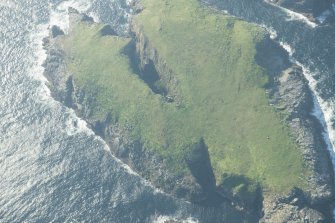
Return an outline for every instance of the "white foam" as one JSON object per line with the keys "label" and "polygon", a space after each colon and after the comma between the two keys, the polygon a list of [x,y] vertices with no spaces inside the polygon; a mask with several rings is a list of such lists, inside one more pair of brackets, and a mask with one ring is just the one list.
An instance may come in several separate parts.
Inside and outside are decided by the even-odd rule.
{"label": "white foam", "polygon": [[0,0],[0,6],[2,6],[10,8],[15,8],[15,9],[19,8],[18,4],[12,1],[10,1],[6,0],[8,1]]}
{"label": "white foam", "polygon": [[47,57],[47,53],[43,48],[43,38],[48,37],[49,33],[49,28],[53,25],[57,25],[66,32],[68,31],[69,23],[67,10],[69,6],[75,8],[80,12],[84,12],[90,8],[90,0],[83,1],[69,0],[62,3],[56,6],[49,5],[50,9],[50,16],[49,23],[36,25],[32,31],[30,37],[31,48],[35,50],[33,58],[33,63],[30,70],[28,72],[30,76],[37,80],[41,82],[40,88],[38,89],[39,93],[39,99],[43,101],[51,99],[51,93],[47,85],[48,80],[46,78],[43,74],[44,72],[44,67],[42,66],[45,61]]}
{"label": "white foam", "polygon": [[314,103],[315,107],[314,108],[313,115],[319,119],[325,131],[323,134],[326,143],[329,151],[330,152],[333,164],[333,168],[335,169],[335,154],[334,156],[335,148],[335,130],[332,126],[332,121],[334,120],[335,114],[334,108],[335,106],[334,102],[330,102],[323,100],[317,92],[316,88],[317,86],[317,82],[313,77],[313,76],[309,70],[301,64],[297,63],[298,65],[302,67],[303,71],[304,74],[309,83],[310,88],[311,88],[314,93]]}
{"label": "white foam", "polygon": [[127,173],[137,177],[141,179],[143,184],[144,184],[149,187],[153,189],[154,194],[163,194],[167,196],[174,197],[170,195],[165,193],[165,192],[160,189],[155,187],[151,182],[147,181],[144,179],[128,165],[123,162],[123,161],[116,157],[112,154],[109,146],[108,145],[101,137],[97,136],[95,136],[104,142],[104,148],[107,152],[111,153],[110,154]]}
{"label": "white foam", "polygon": [[33,57],[33,62],[31,68],[28,72],[29,75],[35,79],[40,81],[42,84],[41,83],[39,90],[39,95],[41,100],[48,100],[49,97],[50,99],[50,91],[46,84],[48,82],[46,78],[43,74],[44,70],[43,64],[47,57],[46,51],[43,49],[42,40],[44,37],[48,36],[48,25],[43,24],[45,25],[40,25],[36,26],[32,33],[33,33],[30,37],[31,49],[35,49],[35,53]]}
{"label": "white foam", "polygon": [[[49,4],[50,16],[49,23],[36,25],[32,31],[30,37],[31,48],[34,49],[33,64],[32,62],[31,70],[28,72],[30,76],[37,80],[41,81],[41,84],[38,90],[39,92],[39,99],[42,101],[54,101],[51,96],[51,92],[47,86],[48,81],[44,75],[44,69],[43,64],[47,58],[47,53],[43,46],[43,38],[48,37],[49,33],[49,29],[52,25],[56,25],[60,27],[64,32],[68,31],[69,25],[68,11],[67,11],[69,7],[73,7],[82,13],[90,8],[90,0],[80,1],[73,0],[65,1],[58,5],[53,5]],[[78,121],[79,125],[81,125],[81,121]]]}
{"label": "white foam", "polygon": [[319,120],[322,125],[324,130],[323,135],[324,140],[326,143],[332,159],[333,165],[335,171],[335,130],[332,126],[332,122],[335,117],[335,110],[334,112],[335,105],[334,101],[327,101],[323,100],[317,90],[317,82],[314,78],[314,74],[305,66],[299,62],[293,57],[294,51],[287,43],[280,42],[280,44],[289,54],[291,62],[295,63],[302,68],[304,75],[308,82],[309,86],[313,93],[314,106],[312,114]]}
{"label": "white foam", "polygon": [[196,219],[190,217],[186,219],[178,219],[174,217],[168,216],[159,216],[155,218],[152,222],[153,223],[165,223],[169,221],[177,221],[183,223],[198,223],[200,222]]}
{"label": "white foam", "polygon": [[315,23],[311,21],[304,15],[293,11],[286,8],[280,6],[272,2],[275,2],[272,0],[265,0],[265,2],[266,2],[278,8],[279,8],[286,13],[289,17],[287,20],[288,21],[299,21],[303,22],[309,26],[313,28],[317,27],[318,25]]}
{"label": "white foam", "polygon": [[295,61],[297,60],[293,59],[293,55],[295,51],[292,49],[290,45],[284,42],[280,42],[280,45],[288,52],[290,61],[293,63],[297,62]]}
{"label": "white foam", "polygon": [[[49,33],[49,27],[53,25],[57,25],[66,32],[69,28],[68,13],[67,11],[68,7],[72,7],[76,9],[80,12],[84,12],[89,9],[88,1],[84,2],[79,2],[71,0],[57,5],[50,15],[50,23],[37,25],[32,32],[31,37],[30,35],[31,48],[35,50],[33,58],[33,61],[29,75],[36,80],[40,81],[41,83],[37,91],[38,96],[37,100],[44,102],[50,105],[55,104],[59,104],[51,97],[51,93],[47,85],[47,80],[44,74],[44,68],[42,65],[47,58],[47,54],[45,49],[43,49],[43,38],[48,37]],[[81,132],[85,132],[89,135],[94,135],[93,131],[87,127],[87,123],[83,120],[76,116],[74,110],[68,109],[67,111],[68,115],[64,130],[69,136],[77,134]],[[130,174],[137,176],[140,176],[135,172],[128,166],[111,154],[120,165],[123,168]],[[98,136],[96,136],[97,139],[104,143],[104,149],[110,153],[110,149],[106,143]],[[143,180],[148,185],[154,188],[151,184]],[[158,193],[162,191],[157,190]]]}
{"label": "white foam", "polygon": [[278,35],[276,31],[273,27],[269,27],[264,24],[259,25],[264,28],[270,35],[270,38],[273,40],[277,39]]}
{"label": "white foam", "polygon": [[135,4],[135,0],[126,0],[126,4],[129,6],[133,4],[134,2]]}
{"label": "white foam", "polygon": [[[280,42],[281,46],[288,52],[290,56],[290,60],[295,63],[303,69],[303,73],[309,84],[309,86],[313,93],[313,97],[314,107],[312,113],[320,122],[324,130],[322,134],[328,150],[330,154],[331,160],[333,165],[333,169],[335,172],[335,130],[332,126],[332,121],[335,120],[335,110],[334,112],[335,105],[335,101],[328,102],[322,99],[316,89],[317,85],[317,81],[313,77],[313,75],[308,68],[307,68],[293,58],[294,50],[286,43]],[[335,207],[333,210],[333,218],[335,221]]]}
{"label": "white foam", "polygon": [[[50,27],[54,25],[56,25],[59,27],[67,34],[69,30],[69,21],[68,8],[71,7],[77,9],[80,13],[84,13],[85,12],[89,9],[91,5],[91,1],[90,0],[80,1],[73,0],[69,0],[61,3],[57,5],[54,5],[50,4],[50,21],[49,23]],[[92,14],[93,15],[89,15],[96,21],[94,22],[99,22],[99,21],[98,17]]]}
{"label": "white foam", "polygon": [[[47,85],[48,81],[44,74],[44,69],[43,64],[47,58],[47,53],[43,46],[43,38],[48,37],[49,35],[49,29],[51,25],[59,25],[62,29],[68,27],[69,22],[66,16],[68,7],[72,7],[77,9],[78,11],[83,12],[89,9],[90,5],[87,3],[90,1],[85,1],[79,2],[70,0],[62,3],[56,7],[56,10],[51,10],[50,19],[50,23],[36,25],[32,31],[30,37],[31,49],[34,49],[34,55],[33,55],[31,68],[27,73],[34,79],[40,81],[41,84],[39,86],[36,90],[37,95],[36,100],[47,103],[50,106],[60,104],[54,100],[51,95],[51,92]],[[72,109],[68,109],[67,112],[68,115],[66,123],[65,130],[68,135],[73,135],[77,134],[81,132],[86,132],[89,136],[95,133],[87,127],[87,123],[83,120],[77,117],[75,113]]]}
{"label": "white foam", "polygon": [[[50,22],[47,24],[43,24],[37,25],[30,36],[31,48],[35,49],[31,71],[29,71],[29,75],[33,78],[41,82],[38,90],[38,98],[36,99],[51,105],[60,104],[52,98],[50,90],[47,86],[48,81],[44,75],[44,69],[43,64],[47,58],[47,53],[45,49],[43,49],[43,38],[48,37],[49,35],[49,28],[53,25],[58,25],[66,34],[69,29],[69,19],[67,10],[69,6],[76,9],[81,13],[85,13],[90,7],[90,0],[83,1],[69,0],[55,6],[49,5],[53,8],[50,15]],[[70,136],[83,132],[89,135],[95,135],[95,138],[104,144],[104,148],[120,165],[126,172],[141,179],[143,184],[153,189],[154,194],[162,194],[173,198],[173,196],[165,193],[161,190],[155,187],[143,178],[129,166],[124,163],[112,154],[110,149],[106,142],[101,137],[96,135],[87,125],[87,122],[76,115],[74,110],[68,109],[67,111],[68,115],[64,130]],[[92,13],[88,14],[94,19],[94,22],[99,22],[99,18]],[[185,223],[197,223],[197,221],[186,220]]]}
{"label": "white foam", "polygon": [[[57,5],[49,5],[50,14],[49,23],[40,27],[40,31],[36,31],[37,34],[33,38],[40,43],[40,44],[36,51],[39,56],[40,54],[39,65],[35,67],[41,68],[39,73],[43,75],[39,75],[42,82],[42,86],[48,90],[49,94],[44,96],[45,98],[53,100],[50,95],[50,91],[46,85],[46,79],[43,74],[44,68],[41,66],[45,60],[47,55],[45,51],[42,46],[42,39],[49,35],[49,28],[55,25],[59,27],[63,30],[66,35],[69,31],[69,19],[68,8],[71,7],[77,10],[81,13],[86,13],[90,8],[92,3],[91,0],[84,0],[80,1],[74,0],[68,0],[64,1]],[[69,116],[66,122],[65,130],[68,135],[74,135],[79,133],[84,132],[89,135],[95,135],[93,131],[87,126],[87,122],[80,118],[75,114],[74,110],[69,109],[68,114]],[[138,175],[128,166],[124,164],[121,160],[117,159],[120,163],[123,168],[127,170],[127,172],[134,175]],[[88,15],[92,17],[94,21],[98,23],[100,21],[99,17],[94,14],[91,11]],[[110,152],[110,149],[105,142],[104,149]],[[95,137],[103,141],[99,136]]]}
{"label": "white foam", "polygon": [[87,122],[80,118],[75,114],[74,110],[70,109],[69,109],[67,113],[69,115],[67,118],[65,125],[64,131],[70,136],[75,135],[79,133],[84,132],[88,135],[94,135],[94,132],[87,126]]}
{"label": "white foam", "polygon": [[297,13],[293,11],[283,8],[281,9],[286,12],[288,14],[289,18],[286,20],[289,21],[295,20],[304,22],[304,23],[313,28],[317,27],[318,25],[314,22],[310,21],[307,17],[299,13]]}

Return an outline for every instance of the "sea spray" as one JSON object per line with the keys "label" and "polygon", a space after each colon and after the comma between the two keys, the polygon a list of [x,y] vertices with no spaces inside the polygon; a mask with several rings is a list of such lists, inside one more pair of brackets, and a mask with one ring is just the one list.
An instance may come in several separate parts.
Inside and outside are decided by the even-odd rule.
{"label": "sea spray", "polygon": [[314,106],[312,114],[317,118],[322,125],[324,130],[323,135],[324,140],[327,145],[327,149],[329,150],[333,164],[334,170],[335,168],[335,130],[332,125],[332,121],[334,120],[335,114],[333,109],[334,105],[322,99],[319,94],[316,88],[317,84],[316,80],[312,77],[314,76],[307,67],[300,63],[293,57],[294,53],[294,49],[288,44],[283,42],[279,42],[282,47],[288,52],[291,62],[296,64],[302,68],[305,77],[313,94]]}
{"label": "sea spray", "polygon": [[[50,28],[52,25],[56,25],[65,31],[67,31],[69,26],[69,18],[66,16],[68,7],[72,7],[82,12],[89,9],[89,1],[79,3],[72,0],[63,2],[57,6],[55,10],[51,10],[50,15],[49,23],[44,23],[36,25],[31,33],[30,38],[31,48],[34,49],[34,55],[32,61],[31,70],[28,72],[30,76],[41,83],[37,91],[38,97],[35,99],[46,103],[50,106],[57,106],[58,102],[54,100],[51,96],[51,92],[47,85],[48,81],[46,77],[43,75],[44,71],[43,63],[47,60],[47,52],[44,48],[43,43],[43,39],[48,37]],[[87,127],[86,122],[76,116],[73,110],[67,110],[68,115],[67,126],[64,128],[68,135],[72,135],[76,134],[80,132],[85,132],[90,135],[94,133]]]}
{"label": "sea spray", "polygon": [[294,20],[303,22],[304,23],[313,28],[317,27],[319,25],[316,23],[311,21],[304,15],[293,11],[286,8],[285,8],[271,2],[273,1],[269,0],[264,0],[265,2],[274,6],[281,9],[283,11],[288,15],[288,17],[286,21],[294,21]]}
{"label": "sea spray", "polygon": [[[57,25],[59,27],[63,30],[65,34],[68,34],[69,28],[69,19],[68,8],[70,7],[74,8],[80,12],[80,13],[87,12],[90,8],[91,4],[91,0],[79,1],[74,0],[70,0],[61,3],[57,5],[54,5],[50,4],[50,19],[49,26],[52,27],[53,25]],[[97,16],[92,13],[88,14],[93,18],[95,22],[99,22],[99,20],[98,16]]]}
{"label": "sea spray", "polygon": [[38,90],[39,95],[38,99],[42,101],[49,100],[51,96],[50,90],[49,89],[46,84],[48,81],[44,75],[43,74],[44,70],[43,66],[42,66],[47,57],[47,53],[46,52],[43,48],[42,41],[47,35],[48,37],[48,25],[46,24],[40,24],[35,27],[30,37],[31,49],[34,49],[34,55],[32,59],[32,63],[30,71],[28,71],[28,74],[33,78],[41,82],[41,84]]}
{"label": "sea spray", "polygon": [[[60,102],[55,101],[51,96],[51,92],[47,85],[48,81],[44,75],[43,76],[44,70],[43,64],[47,58],[47,52],[43,45],[43,39],[49,36],[49,30],[54,25],[60,27],[67,35],[69,30],[69,23],[68,8],[71,7],[77,9],[80,13],[84,13],[91,8],[90,7],[89,0],[79,3],[73,0],[66,1],[56,6],[49,6],[55,8],[50,13],[49,23],[37,25],[32,33],[30,40],[32,49],[35,49],[32,68],[31,72],[29,72],[33,78],[41,82],[39,90],[37,100],[50,106],[52,105],[59,106]],[[145,185],[153,189],[154,194],[163,194],[172,198],[172,196],[164,193],[161,189],[156,188],[128,166],[112,154],[110,149],[106,142],[101,137],[96,135],[88,126],[86,121],[78,117],[73,109],[66,108],[67,119],[63,128],[67,135],[72,136],[77,134],[84,133],[88,136],[93,136],[97,140],[103,143],[105,151],[109,153],[118,164],[129,174],[136,177]],[[99,22],[99,18],[91,12],[90,17],[94,18],[94,22]]]}
{"label": "sea spray", "polygon": [[[277,39],[278,35],[276,31],[273,27],[269,27],[264,24],[259,25],[266,30],[269,34],[271,39],[273,40]],[[256,25],[258,25],[257,23]]]}
{"label": "sea spray", "polygon": [[200,222],[196,219],[190,217],[186,219],[179,219],[175,217],[171,216],[158,216],[151,222],[154,223],[164,223],[169,222],[173,221],[171,222],[177,222],[175,221],[182,223],[198,223]]}

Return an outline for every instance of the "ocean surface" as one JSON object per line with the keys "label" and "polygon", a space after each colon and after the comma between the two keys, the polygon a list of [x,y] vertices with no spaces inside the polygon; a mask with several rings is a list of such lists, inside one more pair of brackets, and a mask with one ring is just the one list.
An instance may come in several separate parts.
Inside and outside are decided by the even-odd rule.
{"label": "ocean surface", "polygon": [[[70,6],[87,13],[97,21],[111,24],[121,34],[126,32],[130,11],[125,0],[0,0],[0,218],[0,222],[113,222],[120,223],[153,222],[163,222],[167,219],[177,219],[186,222],[206,222],[210,223],[221,222],[222,217],[220,212],[214,209],[204,209],[162,193],[140,177],[110,153],[108,146],[87,127],[85,121],[79,119],[74,112],[53,99],[46,85],[42,64],[46,56],[42,46],[42,38],[47,36],[50,25],[57,25],[66,31],[68,27],[66,9]],[[315,95],[316,106],[314,113],[324,125],[324,137],[331,152],[333,148],[335,135],[333,129],[334,125],[335,65],[335,28],[329,25],[319,26],[309,22],[300,15],[268,4],[260,0],[221,0],[221,8],[236,16],[266,27],[275,39],[290,52],[293,59],[304,67],[305,74]]]}

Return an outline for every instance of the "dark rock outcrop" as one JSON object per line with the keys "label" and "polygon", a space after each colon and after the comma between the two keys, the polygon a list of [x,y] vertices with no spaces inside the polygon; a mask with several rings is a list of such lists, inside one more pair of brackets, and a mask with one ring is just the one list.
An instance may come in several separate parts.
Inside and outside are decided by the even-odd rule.
{"label": "dark rock outcrop", "polygon": [[116,31],[109,25],[105,25],[100,31],[100,34],[103,36],[113,36],[117,35]]}
{"label": "dark rock outcrop", "polygon": [[54,38],[61,35],[64,35],[64,31],[62,30],[61,29],[59,26],[53,25],[55,26],[52,26],[51,30],[51,34],[52,38]]}
{"label": "dark rock outcrop", "polygon": [[264,196],[264,222],[307,222],[325,222],[325,216],[318,211],[320,211],[329,216],[329,210],[316,210],[320,204],[329,204],[334,195],[334,180],[332,164],[327,148],[322,135],[322,127],[319,121],[312,114],[314,106],[313,96],[303,73],[302,68],[290,61],[288,53],[277,43],[269,38],[259,44],[256,60],[260,65],[268,70],[270,79],[266,89],[269,96],[270,104],[276,108],[279,113],[283,116],[285,121],[290,127],[292,134],[303,153],[306,168],[310,169],[312,173],[309,179],[304,179],[308,185],[304,191],[295,188],[287,197]]}

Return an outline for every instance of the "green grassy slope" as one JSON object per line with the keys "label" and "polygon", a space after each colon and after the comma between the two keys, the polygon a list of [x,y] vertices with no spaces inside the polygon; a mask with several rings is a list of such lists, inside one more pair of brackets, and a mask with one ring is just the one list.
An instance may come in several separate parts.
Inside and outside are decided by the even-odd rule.
{"label": "green grassy slope", "polygon": [[147,148],[157,152],[165,158],[170,168],[182,174],[186,169],[185,160],[191,149],[190,145],[203,137],[208,146],[212,164],[217,180],[221,180],[224,173],[243,175],[255,180],[265,187],[278,193],[288,192],[293,186],[304,187],[302,180],[308,172],[304,169],[302,155],[294,141],[290,136],[289,130],[269,103],[263,87],[267,82],[267,74],[255,63],[256,45],[264,36],[263,31],[258,27],[236,19],[219,14],[203,7],[195,0],[142,0],[144,11],[135,18],[135,22],[141,25],[147,38],[173,72],[178,82],[179,93],[182,100],[182,106],[178,106],[174,103],[167,103],[162,96],[153,93],[145,82],[131,71],[129,59],[121,52],[130,40],[118,37],[102,37],[97,33],[102,26],[79,24],[72,35],[66,39],[65,45],[71,56],[70,66],[74,74],[75,83],[96,99],[91,115],[93,119],[103,119],[107,113],[111,113],[114,121],[131,130],[133,139],[141,140]]}

